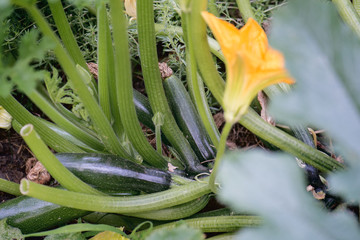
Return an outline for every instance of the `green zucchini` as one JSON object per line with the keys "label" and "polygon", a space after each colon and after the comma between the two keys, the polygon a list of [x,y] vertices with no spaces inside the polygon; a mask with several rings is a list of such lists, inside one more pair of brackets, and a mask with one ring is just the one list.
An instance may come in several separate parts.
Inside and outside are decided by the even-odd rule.
{"label": "green zucchini", "polygon": [[[134,88],[133,93],[133,99],[135,106],[136,111],[139,121],[147,127],[150,128],[155,134],[155,127],[153,122],[152,119],[154,115],[153,114],[148,98],[136,90]],[[161,137],[164,144],[169,145],[170,145],[169,141],[166,138],[162,133]]]}
{"label": "green zucchini", "polygon": [[52,227],[59,226],[63,225],[74,219],[84,216],[91,212],[75,209],[64,207],[37,199],[25,196],[21,196],[16,198],[12,199],[0,204],[0,220],[7,218],[7,223],[11,226],[19,228],[22,232],[24,234],[36,232],[52,228]]}
{"label": "green zucchini", "polygon": [[214,159],[216,155],[215,148],[207,132],[189,95],[181,81],[176,76],[172,75],[164,80],[164,89],[172,111],[176,121],[179,127],[185,136],[188,140],[199,159],[203,160],[207,160]]}
{"label": "green zucchini", "polygon": [[150,104],[146,96],[145,96],[136,90],[134,88],[133,93],[133,99],[135,106],[136,112],[140,122],[146,126],[154,131],[155,129],[155,127],[152,120],[153,114]]}
{"label": "green zucchini", "polygon": [[80,179],[97,189],[108,193],[111,192],[129,192],[140,191],[148,193],[158,192],[169,189],[171,181],[171,175],[165,171],[140,165],[116,155],[91,153],[59,153],[55,155],[61,163]]}

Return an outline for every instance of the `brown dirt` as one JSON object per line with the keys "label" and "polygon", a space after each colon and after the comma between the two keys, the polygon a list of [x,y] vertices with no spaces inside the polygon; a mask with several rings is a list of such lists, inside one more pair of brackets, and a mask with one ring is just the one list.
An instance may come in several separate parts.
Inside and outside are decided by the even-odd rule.
{"label": "brown dirt", "polygon": [[[0,178],[19,183],[22,178],[25,177],[25,166],[26,160],[32,156],[29,150],[20,136],[13,130],[5,131],[7,130],[0,129]],[[0,203],[6,200],[13,198],[14,196],[5,193],[0,191]]]}

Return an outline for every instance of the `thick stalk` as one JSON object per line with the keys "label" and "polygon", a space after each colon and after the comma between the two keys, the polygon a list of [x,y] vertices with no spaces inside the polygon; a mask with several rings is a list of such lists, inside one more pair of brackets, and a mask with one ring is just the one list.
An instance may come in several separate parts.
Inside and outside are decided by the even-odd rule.
{"label": "thick stalk", "polygon": [[[307,163],[325,172],[341,169],[344,168],[340,163],[305,144],[293,137],[263,121],[261,117],[253,110],[249,108],[247,112],[239,121],[242,125],[255,134],[286,152],[290,153]],[[194,0],[192,3],[190,32],[194,43],[197,47],[194,49],[197,62],[201,73],[206,84],[218,102],[222,105],[222,99],[224,91],[224,82],[218,73],[213,62],[211,64],[208,60],[212,60],[209,47],[203,42],[206,38],[206,26],[200,14],[201,11],[205,11],[207,2],[206,0]]]}
{"label": "thick stalk", "polygon": [[42,164],[51,175],[55,179],[64,187],[72,191],[92,194],[101,195],[105,195],[97,190],[96,190],[85,183],[78,178],[62,165],[37,134],[35,130],[33,125],[27,124],[21,129],[20,134],[36,157]]}
{"label": "thick stalk", "polygon": [[25,93],[35,105],[48,117],[55,123],[69,133],[92,148],[99,150],[104,150],[104,146],[98,139],[91,135],[85,132],[70,121],[66,118],[53,107],[38,91],[33,91],[30,93]]}
{"label": "thick stalk", "polygon": [[277,128],[272,126],[264,121],[254,110],[250,109],[243,116],[239,122],[245,127],[249,130],[256,135],[269,142],[281,149],[297,157],[307,163],[315,167],[321,171],[327,172],[332,171],[343,169],[343,165],[332,158],[302,142]]}
{"label": "thick stalk", "polygon": [[252,19],[256,20],[254,13],[253,13],[251,5],[249,0],[236,0],[236,2],[238,6],[239,10],[244,21],[247,22],[249,18],[254,18]]}
{"label": "thick stalk", "polygon": [[161,168],[167,168],[167,162],[149,143],[144,135],[140,124],[137,117],[133,97],[132,76],[127,31],[127,25],[125,15],[118,10],[123,9],[123,1],[110,0],[111,9],[110,10],[112,21],[114,42],[115,44],[115,62],[117,66],[115,69],[116,76],[117,100],[122,121],[126,134],[136,150],[144,159],[145,161],[154,166]]}
{"label": "thick stalk", "polygon": [[[223,80],[215,67],[215,63],[213,59],[211,54],[209,45],[207,41],[206,29],[206,25],[201,15],[201,11],[206,11],[207,4],[207,0],[191,0],[191,10],[190,21],[191,21],[188,25],[188,30],[194,46],[196,46],[194,49],[196,60],[198,66],[203,80],[219,103],[222,104],[222,100],[223,94],[225,88],[225,84]],[[216,91],[212,90],[216,89]]]}
{"label": "thick stalk", "polygon": [[335,5],[337,7],[338,11],[342,18],[353,30],[360,38],[360,17],[357,13],[354,7],[349,0],[332,0],[332,1]]}
{"label": "thick stalk", "polygon": [[122,197],[100,196],[62,190],[45,186],[23,179],[20,186],[20,190],[22,194],[60,205],[84,210],[115,213],[129,214],[157,210],[171,207],[191,201],[211,192],[208,183],[195,182],[172,189],[156,193],[136,196]]}
{"label": "thick stalk", "polygon": [[105,115],[109,121],[111,121],[110,100],[109,88],[111,87],[109,84],[108,68],[107,43],[108,45],[107,37],[108,33],[106,32],[109,30],[108,23],[106,6],[105,2],[103,2],[98,4],[97,11],[97,16],[98,38],[97,50],[98,56],[98,81],[99,99],[99,103]]}
{"label": "thick stalk", "polygon": [[8,181],[4,179],[0,178],[0,190],[1,192],[5,192],[12,195],[17,196],[18,196],[22,195],[19,189],[19,184],[18,184],[14,182]]}
{"label": "thick stalk", "polygon": [[77,69],[73,61],[66,50],[62,46],[59,40],[37,8],[36,6],[19,0],[12,0],[13,3],[26,9],[27,11],[32,17],[44,35],[50,38],[55,44],[54,52],[58,60],[75,89],[91,118],[100,138],[106,147],[110,152],[118,154],[122,157],[132,159],[130,155],[123,149],[112,128],[109,122],[95,99],[91,94],[80,73]]}
{"label": "thick stalk", "polygon": [[[232,232],[240,229],[246,227],[252,227],[259,226],[263,222],[261,218],[257,216],[251,216],[246,215],[242,216],[223,216],[209,217],[197,218],[182,220],[188,226],[194,228],[199,229],[203,232]],[[153,230],[164,229],[169,229],[174,228],[178,226],[178,222],[172,222],[166,224],[160,225],[153,228]]]}
{"label": "thick stalk", "polygon": [[[58,134],[63,138],[68,141],[80,148],[86,152],[100,152],[91,148],[67,132],[60,128],[56,125],[41,118],[36,118],[39,120],[47,127]],[[12,124],[13,129],[19,134],[23,125],[19,123],[16,119],[13,119]]]}
{"label": "thick stalk", "polygon": [[194,200],[189,202],[172,207],[153,211],[137,213],[135,214],[129,214],[129,216],[131,216],[146,219],[163,221],[167,221],[180,219],[188,217],[198,212],[204,208],[207,204],[209,202],[210,196],[206,195]]}
{"label": "thick stalk", "polygon": [[[89,72],[86,62],[76,41],[75,37],[72,32],[71,28],[66,16],[61,0],[47,0],[49,6],[54,20],[61,39],[63,43],[69,54],[76,64],[78,64]],[[93,91],[96,92],[96,83],[92,77],[92,82],[91,86]]]}
{"label": "thick stalk", "polygon": [[226,141],[231,129],[233,125],[233,123],[226,122],[221,134],[221,137],[219,143],[217,147],[217,154],[215,159],[215,163],[211,173],[209,182],[211,189],[215,194],[217,191],[216,183],[215,183],[217,172],[221,162],[223,154],[224,154],[226,146]]}
{"label": "thick stalk", "polygon": [[353,0],[353,5],[356,12],[360,17],[360,0]]}
{"label": "thick stalk", "polygon": [[[170,35],[177,34],[181,36],[184,34],[182,28],[177,26],[172,26],[161,24],[157,24],[156,22],[155,26],[155,30],[157,35],[161,36],[165,36]],[[222,61],[223,61],[224,63],[225,59],[221,51],[220,45],[218,43],[215,39],[208,36],[207,37],[208,43],[210,47],[211,52]]]}
{"label": "thick stalk", "polygon": [[12,117],[18,121],[22,126],[29,123],[34,125],[38,132],[41,138],[45,141],[47,145],[53,149],[58,152],[85,152],[75,145],[68,141],[52,130],[44,124],[38,119],[25,109],[13,96],[9,95],[7,98],[0,97],[0,105],[4,107],[8,111]]}
{"label": "thick stalk", "polygon": [[47,1],[49,6],[54,20],[58,31],[62,41],[65,47],[68,51],[71,57],[74,61],[75,63],[80,65],[81,66],[85,69],[87,69],[87,65],[74,36],[72,32],[71,28],[67,20],[67,18],[62,4],[60,0],[49,0]]}
{"label": "thick stalk", "polygon": [[141,63],[146,89],[153,112],[161,112],[164,116],[164,124],[162,127],[162,131],[171,144],[181,156],[187,168],[187,172],[191,174],[195,174],[207,171],[205,167],[201,165],[186,139],[183,135],[176,123],[166,99],[158,66],[158,61],[156,49],[156,44],[154,22],[153,1],[147,0],[137,0],[137,13],[139,45],[141,59]]}
{"label": "thick stalk", "polygon": [[190,92],[197,110],[208,134],[209,134],[211,140],[214,145],[217,146],[219,141],[220,135],[217,128],[208,105],[207,99],[204,91],[204,87],[203,83],[197,74],[197,68],[194,50],[194,45],[192,41],[191,35],[187,29],[190,22],[190,13],[185,9],[182,13],[182,24],[186,37],[186,58],[187,80]]}

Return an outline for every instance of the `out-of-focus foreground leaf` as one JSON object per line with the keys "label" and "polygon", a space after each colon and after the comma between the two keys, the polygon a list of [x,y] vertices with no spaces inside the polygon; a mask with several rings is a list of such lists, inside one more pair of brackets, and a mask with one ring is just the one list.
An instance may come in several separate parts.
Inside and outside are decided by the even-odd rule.
{"label": "out-of-focus foreground leaf", "polygon": [[44,240],[86,240],[86,239],[82,234],[78,232],[79,233],[67,233],[59,234],[49,235],[44,238]]}
{"label": "out-of-focus foreground leaf", "polygon": [[2,219],[4,220],[0,220],[0,239],[3,240],[12,240],[16,239],[19,240],[24,238],[21,232],[18,228],[14,228],[10,226],[6,223],[6,219]]}
{"label": "out-of-focus foreground leaf", "polygon": [[180,223],[177,227],[169,229],[163,228],[165,229],[160,229],[153,232],[145,239],[148,240],[166,240],[170,239],[175,240],[181,240],[185,239],[190,240],[202,240],[204,239],[204,235],[200,230],[191,228],[189,227],[184,223]]}
{"label": "out-of-focus foreground leaf", "polygon": [[293,158],[284,154],[274,154],[258,150],[259,151],[235,152],[225,155],[224,160],[219,172],[219,176],[221,187],[219,194],[221,200],[235,210],[241,212],[248,212],[257,214],[262,216],[264,220],[264,224],[258,228],[246,229],[239,232],[236,239],[247,240],[267,240],[271,239],[282,240],[299,240],[310,239],[323,240],[340,239],[345,240],[360,239],[360,230],[356,222],[356,218],[349,213],[344,211],[328,212],[322,209],[310,193],[306,192],[305,177],[301,170],[297,165]]}
{"label": "out-of-focus foreground leaf", "polygon": [[360,40],[342,21],[331,2],[318,0],[293,0],[285,7],[277,12],[274,18],[270,42],[274,47],[283,52],[286,59],[286,64],[291,74],[297,82],[293,92],[289,95],[280,97],[274,100],[271,109],[274,116],[290,124],[297,122],[314,125],[318,128],[324,129],[334,138],[336,147],[345,158],[345,162],[353,168],[346,172],[334,175],[330,182],[331,189],[344,195],[347,200],[354,201],[360,201],[360,174],[360,149],[359,145],[360,141],[360,84],[359,80],[360,72]]}

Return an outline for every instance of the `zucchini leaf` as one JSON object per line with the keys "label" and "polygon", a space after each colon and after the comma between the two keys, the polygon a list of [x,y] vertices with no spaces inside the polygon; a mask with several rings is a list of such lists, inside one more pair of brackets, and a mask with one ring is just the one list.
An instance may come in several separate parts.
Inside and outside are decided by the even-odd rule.
{"label": "zucchini leaf", "polygon": [[3,240],[12,240],[16,239],[19,240],[24,239],[24,238],[21,232],[18,228],[14,228],[10,226],[6,223],[6,219],[2,219],[1,221],[0,219],[0,239]]}
{"label": "zucchini leaf", "polygon": [[188,227],[184,222],[183,224],[180,220],[178,227],[177,225],[175,228],[167,229],[162,229],[156,230],[149,235],[146,239],[147,240],[166,240],[170,239],[175,240],[181,240],[185,239],[190,240],[200,240],[205,239],[203,234],[200,230]]}
{"label": "zucchini leaf", "polygon": [[22,35],[19,45],[18,58],[13,65],[7,65],[6,57],[7,56],[3,56],[1,60],[3,64],[0,64],[0,85],[2,86],[0,89],[0,96],[6,97],[15,86],[21,91],[26,92],[31,92],[35,88],[37,84],[45,75],[45,71],[40,71],[35,69],[34,64],[33,66],[34,61],[40,61],[44,56],[46,52],[54,46],[51,40],[44,37],[39,40],[39,32],[34,29]]}
{"label": "zucchini leaf", "polygon": [[86,240],[86,238],[80,233],[63,233],[65,234],[61,234],[49,235],[44,238],[44,240]]}
{"label": "zucchini leaf", "polygon": [[219,194],[220,200],[228,205],[236,211],[241,212],[247,212],[260,215],[264,220],[263,225],[258,228],[246,229],[239,232],[236,239],[249,240],[266,240],[270,239],[285,240],[289,239],[296,240],[312,239],[321,240],[341,239],[345,240],[360,239],[360,229],[355,217],[345,211],[339,210],[330,213],[320,207],[321,205],[306,191],[305,176],[292,157],[284,154],[278,154],[257,150],[251,150],[247,152],[235,152],[225,155],[223,163],[219,171],[219,177],[221,188]]}
{"label": "zucchini leaf", "polygon": [[360,151],[359,145],[360,139],[360,86],[359,82],[360,70],[360,40],[341,19],[332,3],[327,1],[315,0],[293,0],[285,7],[277,12],[274,19],[270,43],[284,54],[287,67],[292,75],[296,80],[296,84],[292,93],[288,95],[275,98],[270,107],[270,111],[277,118],[291,125],[297,122],[314,126],[320,129],[325,129],[334,140],[336,150],[343,155],[346,164],[350,165],[349,171],[334,175],[329,181],[332,190],[343,195],[349,201],[360,201]]}

